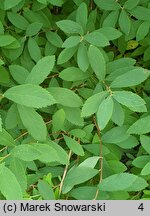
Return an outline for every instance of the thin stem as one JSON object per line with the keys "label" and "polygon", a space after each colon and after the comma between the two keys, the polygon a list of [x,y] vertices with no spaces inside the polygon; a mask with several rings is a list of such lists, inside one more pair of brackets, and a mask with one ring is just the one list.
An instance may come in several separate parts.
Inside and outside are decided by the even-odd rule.
{"label": "thin stem", "polygon": [[[69,165],[68,163],[65,167],[65,168],[62,179],[60,183],[59,196],[60,197],[62,190],[63,184],[68,170]],[[72,152],[70,149],[68,156],[68,160],[70,161],[71,156]]]}
{"label": "thin stem", "polygon": [[141,196],[141,191],[139,192],[134,196],[130,199],[133,200],[139,199],[140,194]]}
{"label": "thin stem", "polygon": [[52,141],[58,141],[64,139],[64,137],[60,137],[60,138],[55,139]]}
{"label": "thin stem", "polygon": [[[99,182],[100,184],[102,182],[102,178],[103,164],[102,149],[102,142],[100,129],[96,121],[96,119],[94,115],[93,120],[97,130],[97,132],[99,139],[100,144],[99,147],[100,148],[99,161],[100,170],[98,171],[100,172],[99,175],[100,173]],[[99,193],[99,189],[97,189],[94,199],[95,201],[97,198]]]}
{"label": "thin stem", "polygon": [[56,134],[60,135],[61,134],[67,134],[67,132],[61,131],[63,132],[58,131],[54,131],[56,132],[52,132],[52,133],[48,135],[51,136]]}
{"label": "thin stem", "polygon": [[104,80],[103,83],[105,85],[106,89],[109,93],[112,97],[113,92],[111,90],[110,86],[108,86],[105,82]]}
{"label": "thin stem", "polygon": [[1,162],[5,159],[11,155],[9,154],[6,155],[0,159],[0,163]]}
{"label": "thin stem", "polygon": [[6,149],[7,149],[7,146],[3,147],[5,148],[0,149],[0,153],[1,152]]}
{"label": "thin stem", "polygon": [[46,125],[52,122],[52,120],[48,120],[50,121],[45,122]]}
{"label": "thin stem", "polygon": [[34,198],[42,196],[39,194],[37,195],[30,196],[31,199]]}
{"label": "thin stem", "polygon": [[55,73],[57,74],[53,74],[47,77],[46,79],[47,79],[59,76],[59,73]]}
{"label": "thin stem", "polygon": [[82,84],[76,87],[71,88],[69,89],[75,91],[78,90],[80,88],[87,86],[87,84],[85,83],[83,84]]}
{"label": "thin stem", "polygon": [[21,138],[28,134],[28,132],[26,132],[17,137],[14,141],[16,141]]}
{"label": "thin stem", "polygon": [[93,10],[93,0],[91,0],[90,3],[90,10]]}

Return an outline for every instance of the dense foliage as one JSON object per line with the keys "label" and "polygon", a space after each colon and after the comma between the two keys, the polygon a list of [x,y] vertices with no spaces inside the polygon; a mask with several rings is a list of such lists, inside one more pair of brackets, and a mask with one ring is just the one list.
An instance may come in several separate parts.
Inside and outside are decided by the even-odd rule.
{"label": "dense foliage", "polygon": [[150,192],[149,188],[150,176],[150,95],[150,0],[29,0],[0,0],[0,163],[0,199],[45,199],[49,200],[54,199],[104,199],[108,200],[117,199],[150,199]]}

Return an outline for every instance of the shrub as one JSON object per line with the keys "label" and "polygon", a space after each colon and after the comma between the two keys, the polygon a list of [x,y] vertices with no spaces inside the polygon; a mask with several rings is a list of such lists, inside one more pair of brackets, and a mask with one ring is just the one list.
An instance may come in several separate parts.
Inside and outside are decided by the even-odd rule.
{"label": "shrub", "polygon": [[1,157],[0,172],[0,199],[29,199],[33,200],[42,199],[89,199],[105,200],[120,199],[150,199],[149,187],[150,175],[150,117],[149,113],[150,105],[149,93],[150,89],[150,41],[150,5],[149,0],[71,0],[13,0],[1,0],[0,9],[0,109],[0,153]]}

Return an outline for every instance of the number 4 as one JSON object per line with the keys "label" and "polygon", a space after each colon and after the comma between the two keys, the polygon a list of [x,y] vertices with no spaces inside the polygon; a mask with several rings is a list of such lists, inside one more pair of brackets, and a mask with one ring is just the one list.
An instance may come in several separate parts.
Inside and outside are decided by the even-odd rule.
{"label": "number 4", "polygon": [[144,209],[143,203],[141,203],[138,208],[139,210],[143,211]]}

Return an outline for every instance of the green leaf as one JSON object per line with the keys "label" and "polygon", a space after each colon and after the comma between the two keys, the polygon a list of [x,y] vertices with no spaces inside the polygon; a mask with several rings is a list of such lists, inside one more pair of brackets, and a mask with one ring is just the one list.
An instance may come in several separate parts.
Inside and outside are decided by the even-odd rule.
{"label": "green leaf", "polygon": [[81,41],[81,37],[79,36],[71,36],[65,40],[62,45],[63,48],[70,48],[78,45]]}
{"label": "green leaf", "polygon": [[2,119],[0,114],[0,134],[2,131]]}
{"label": "green leaf", "polygon": [[55,104],[56,102],[55,100],[48,91],[39,86],[34,85],[30,84],[23,84],[25,85],[21,85],[10,88],[4,93],[4,97],[5,97],[21,105],[26,105],[24,106],[38,108],[49,106]]}
{"label": "green leaf", "polygon": [[26,30],[28,25],[29,25],[29,23],[24,17],[19,14],[12,12],[8,12],[7,15],[9,21],[16,27],[22,30]]}
{"label": "green leaf", "polygon": [[137,138],[133,136],[129,136],[126,140],[122,141],[123,142],[116,143],[116,145],[124,149],[131,149],[138,145],[139,143]]}
{"label": "green leaf", "polygon": [[136,63],[136,60],[131,58],[125,57],[127,58],[121,58],[108,63],[107,66],[107,70],[109,74],[114,72],[115,71],[119,69],[124,69],[126,66],[126,68],[132,66]]}
{"label": "green leaf", "polygon": [[10,153],[12,157],[18,158],[24,161],[31,161],[36,160],[38,159],[42,161],[45,160],[47,163],[47,159],[48,157],[48,162],[52,162],[57,161],[58,157],[56,150],[52,148],[52,147],[47,144],[35,143],[31,143],[33,144],[23,144],[19,145],[12,149],[11,153]]}
{"label": "green leaf", "polygon": [[[50,163],[57,162],[65,165],[68,164],[68,160],[66,160],[66,156],[64,159],[64,152],[62,152],[62,149],[60,150],[59,146],[55,147],[54,148],[51,144],[47,143],[47,146],[43,147],[42,145],[40,148],[43,152],[44,153],[40,155],[38,159],[39,160],[43,163]],[[62,155],[59,154],[63,153],[62,154]],[[51,151],[50,149],[51,147]]]}
{"label": "green leaf", "polygon": [[25,193],[25,191],[27,188],[27,177],[25,171],[24,165],[22,161],[16,158],[13,158],[11,161],[10,167],[9,167],[10,169],[14,174],[17,180],[21,187],[22,191],[22,193]]}
{"label": "green leaf", "polygon": [[65,113],[63,109],[59,109],[59,110],[55,112],[52,118],[53,131],[58,131],[62,129],[64,124],[65,118]]}
{"label": "green leaf", "polygon": [[144,61],[148,61],[150,58],[150,47],[147,47],[147,48],[144,53],[144,59],[143,57]]}
{"label": "green leaf", "polygon": [[145,134],[150,132],[150,116],[147,116],[139,119],[133,124],[129,127],[128,132],[130,134]]}
{"label": "green leaf", "polygon": [[47,40],[44,51],[45,56],[51,55],[55,54],[55,53],[57,49],[57,47],[56,47],[49,42]]}
{"label": "green leaf", "polygon": [[67,107],[63,106],[64,112],[65,110],[66,120],[67,120],[73,124],[75,125],[82,126],[84,125],[84,122],[82,117],[81,116],[81,112],[80,108],[76,107],[75,106],[72,110],[72,107]]}
{"label": "green leaf", "polygon": [[150,173],[150,162],[148,162],[144,167],[141,172],[141,175],[149,175]]}
{"label": "green leaf", "polygon": [[136,7],[131,10],[131,14],[135,17],[140,20],[150,20],[150,9],[145,7],[139,6]]}
{"label": "green leaf", "polygon": [[99,7],[104,10],[109,10],[107,11],[112,10],[118,10],[120,7],[119,3],[113,0],[106,0],[108,1],[104,0],[94,0],[94,1],[97,5]]}
{"label": "green leaf", "polygon": [[79,96],[72,91],[68,89],[60,87],[50,87],[47,89],[57,102],[58,103],[65,106],[70,107],[78,107],[82,106],[82,101]]}
{"label": "green leaf", "polygon": [[115,160],[111,160],[107,161],[107,162],[110,168],[113,172],[114,174],[121,173],[127,170],[127,168],[124,164],[119,161]]}
{"label": "green leaf", "polygon": [[47,0],[37,0],[38,2],[42,4],[47,5]]}
{"label": "green leaf", "polygon": [[[112,175],[113,173],[108,167],[108,166],[107,162],[109,160],[117,160],[117,161],[121,160],[121,149],[116,145],[110,143],[109,145],[106,145],[108,148],[110,152],[109,151],[109,155],[107,151],[106,157],[107,161],[106,161],[104,159],[104,167],[107,168],[104,172],[105,172],[105,177],[109,176],[107,175]],[[110,174],[107,174],[107,170],[108,172]]]}
{"label": "green leaf", "polygon": [[80,163],[79,167],[85,167],[94,168],[96,165],[99,159],[99,157],[95,156],[91,157],[90,157],[85,160],[81,163]]}
{"label": "green leaf", "polygon": [[50,29],[51,27],[51,23],[47,15],[46,16],[47,12],[45,15],[45,12],[41,11],[39,11],[40,10],[38,6],[38,9],[35,10],[39,10],[38,11],[38,13],[34,11],[29,9],[30,8],[25,8],[27,9],[23,11],[25,12],[23,13],[25,18],[29,20],[30,23],[35,22],[41,22],[43,24],[43,28]]}
{"label": "green leaf", "polygon": [[128,41],[126,46],[126,50],[132,50],[138,47],[139,43],[135,40],[132,40]]}
{"label": "green leaf", "polygon": [[129,193],[131,191],[140,191],[147,187],[148,185],[146,181],[144,181],[146,180],[140,177],[136,176],[137,178],[135,181],[128,189]]}
{"label": "green leaf", "polygon": [[113,112],[111,118],[113,122],[119,126],[122,126],[124,122],[125,116],[124,111],[121,105],[115,100],[113,100],[113,105],[114,103],[113,108]]}
{"label": "green leaf", "polygon": [[149,21],[145,21],[142,23],[141,24],[138,29],[136,35],[136,40],[139,41],[145,38],[145,36],[149,33],[150,27],[150,22]]}
{"label": "green leaf", "polygon": [[140,138],[141,144],[143,148],[144,148],[146,152],[150,154],[150,143],[149,145],[150,141],[150,137],[143,135],[141,135]]}
{"label": "green leaf", "polygon": [[141,184],[141,190],[147,187],[148,185],[146,181],[140,177],[137,176],[132,174],[126,173],[121,173],[119,174],[115,174],[104,179],[103,180],[99,185],[99,189],[102,191],[111,191],[109,192],[118,191],[132,191],[132,186],[134,187],[133,190],[133,191],[137,191],[139,190],[139,186],[135,187],[134,186],[135,181],[137,185],[137,182]]}
{"label": "green leaf", "polygon": [[109,45],[109,41],[105,35],[97,31],[92,31],[94,32],[89,33],[84,36],[84,39],[91,44],[95,46],[102,47],[108,46]]}
{"label": "green leaf", "polygon": [[54,66],[55,61],[55,57],[53,54],[52,56],[48,56],[44,57],[37,62],[37,63],[32,69],[25,82],[27,83],[34,84],[38,85],[42,83],[44,80],[49,74],[52,70]]}
{"label": "green leaf", "polygon": [[119,15],[119,13],[120,15],[119,10],[117,10],[113,11],[109,12],[109,13],[105,19],[104,19],[102,27],[111,27],[115,28],[116,24],[118,20]]}
{"label": "green leaf", "polygon": [[31,57],[35,62],[38,62],[41,58],[41,51],[35,39],[31,38],[29,38],[28,43],[28,50]]}
{"label": "green leaf", "polygon": [[140,156],[136,158],[132,161],[133,166],[140,168],[144,168],[144,167],[150,160],[150,156],[148,155],[142,155],[144,156]]}
{"label": "green leaf", "polygon": [[77,53],[77,62],[80,69],[85,72],[88,68],[89,66],[89,61],[87,51],[87,47],[84,43],[80,43]]}
{"label": "green leaf", "polygon": [[102,141],[105,143],[115,143],[115,144],[123,141],[127,139],[128,139],[129,135],[130,134],[125,133],[127,132],[127,128],[126,126],[122,126],[120,127],[114,127],[105,133],[102,137]]}
{"label": "green leaf", "polygon": [[64,194],[70,191],[74,186],[82,183],[86,181],[87,181],[92,178],[97,174],[98,174],[99,171],[95,169],[87,167],[82,166],[80,167],[74,167],[68,171],[68,172],[64,181],[63,190],[63,192]]}
{"label": "green leaf", "polygon": [[118,87],[118,88],[134,86],[139,84],[147,79],[150,73],[149,72],[149,71],[143,68],[138,67],[125,73],[119,76],[115,79],[113,81],[110,86],[111,87],[116,87],[114,88]]}
{"label": "green leaf", "polygon": [[78,68],[76,67],[69,67],[65,69],[59,73],[59,77],[64,80],[67,81],[75,81],[84,80],[88,78],[89,77],[89,73],[85,72],[87,73],[85,73]]}
{"label": "green leaf", "polygon": [[139,4],[140,0],[133,0],[135,1],[131,0],[127,0],[124,5],[123,7],[128,10],[130,10],[137,6]]}
{"label": "green leaf", "polygon": [[10,65],[9,68],[11,74],[14,80],[18,82],[20,84],[24,84],[27,77],[28,77],[29,73],[29,71],[25,68],[23,66],[17,65]]}
{"label": "green leaf", "polygon": [[136,68],[133,66],[128,66],[130,67],[119,68],[111,72],[110,73],[107,77],[106,80],[111,81],[112,81],[117,78],[117,77],[122,75],[128,72],[129,71],[133,70],[134,69]]}
{"label": "green leaf", "polygon": [[[11,171],[11,170],[6,167],[5,167],[4,163],[0,165],[0,180],[1,178],[0,185],[0,190],[1,192],[7,200],[22,200],[23,198],[23,197],[22,193],[21,188],[15,176]],[[11,191],[10,189],[11,187]]]}
{"label": "green leaf", "polygon": [[128,91],[114,91],[113,94],[114,99],[116,100],[123,105],[127,106],[130,109],[137,112],[141,112],[141,106],[145,105],[144,106],[146,112],[145,102],[141,97],[136,94],[133,93]]}
{"label": "green leaf", "polygon": [[105,59],[102,53],[97,47],[91,46],[90,45],[88,52],[89,61],[91,66],[97,77],[100,81],[104,80],[106,72],[106,64]]}
{"label": "green leaf", "polygon": [[97,187],[93,186],[81,186],[83,187],[78,187],[70,191],[71,198],[72,197],[73,197],[78,200],[93,200],[95,196],[97,189]]}
{"label": "green leaf", "polygon": [[30,24],[29,24],[26,29],[26,36],[29,36],[30,37],[35,35],[39,32],[43,25],[41,22],[34,22]]}
{"label": "green leaf", "polygon": [[114,40],[120,37],[122,34],[120,31],[114,28],[110,27],[103,27],[98,30],[98,32],[102,33],[108,40]]}
{"label": "green leaf", "polygon": [[0,35],[0,47],[4,47],[9,45],[16,41],[16,40],[13,36],[9,35]]}
{"label": "green leaf", "polygon": [[108,123],[112,115],[113,109],[113,101],[111,96],[108,97],[102,101],[102,102],[99,107],[96,115],[97,117],[98,127],[99,125],[100,130],[103,130],[106,126]]}
{"label": "green leaf", "polygon": [[12,8],[19,4],[22,0],[4,0],[4,9],[7,10]]}
{"label": "green leaf", "polygon": [[0,60],[0,66],[5,64],[4,63],[4,62],[1,58]]}
{"label": "green leaf", "polygon": [[67,146],[68,146],[68,148],[76,154],[80,156],[84,156],[84,151],[81,145],[76,140],[69,137],[65,135],[63,135],[65,141]]}
{"label": "green leaf", "polygon": [[71,20],[63,20],[56,22],[57,26],[63,31],[68,34],[78,34],[83,35],[83,30],[80,24],[78,24],[78,23]]}
{"label": "green leaf", "polygon": [[58,156],[57,161],[62,164],[67,165],[65,164],[69,164],[69,159],[68,155],[64,149],[59,145],[56,143],[52,141],[50,141],[49,140],[48,145],[54,149],[55,150],[56,150]]}
{"label": "green leaf", "polygon": [[38,182],[38,186],[37,184],[39,192],[45,201],[46,200],[55,200],[55,196],[53,191],[52,186],[51,186],[46,182],[42,180],[39,180]]}
{"label": "green leaf", "polygon": [[19,114],[18,113],[17,107],[15,103],[13,103],[7,112],[6,118],[5,119],[5,123],[6,129],[12,129],[16,127],[18,123]]}
{"label": "green leaf", "polygon": [[86,30],[87,20],[88,13],[87,6],[83,1],[79,6],[76,12],[76,22],[80,24],[82,27],[85,33]]}
{"label": "green leaf", "polygon": [[16,39],[15,38],[14,42],[13,42],[10,44],[5,46],[4,48],[9,50],[12,49],[16,49],[21,48],[21,43]]}
{"label": "green leaf", "polygon": [[77,48],[78,47],[74,47],[70,48],[67,48],[63,50],[62,49],[62,53],[61,51],[58,57],[57,64],[59,64],[57,65],[62,64],[66,62],[71,59],[75,52],[76,52]]}
{"label": "green leaf", "polygon": [[2,22],[0,20],[0,34],[4,34],[4,27]]}
{"label": "green leaf", "polygon": [[3,83],[9,83],[10,81],[10,77],[8,72],[5,67],[1,66],[0,67],[0,82]]}
{"label": "green leaf", "polygon": [[15,144],[13,137],[3,128],[1,132],[0,130],[0,145],[7,146],[14,146]]}
{"label": "green leaf", "polygon": [[82,129],[74,129],[69,132],[70,134],[70,135],[74,136],[78,138],[82,138],[86,136],[86,132]]}
{"label": "green leaf", "polygon": [[[82,146],[89,152],[97,156],[101,155],[100,154],[100,151],[99,144],[87,144]],[[102,152],[103,156],[104,156],[110,153],[109,149],[105,146],[103,146]]]}
{"label": "green leaf", "polygon": [[81,114],[82,117],[86,117],[91,115],[97,112],[98,109],[100,105],[104,99],[107,95],[107,93],[108,92],[104,91],[93,95],[86,100],[83,106]]}
{"label": "green leaf", "polygon": [[131,21],[126,11],[124,10],[122,10],[119,17],[119,25],[122,31],[127,35],[130,33],[131,25]]}
{"label": "green leaf", "polygon": [[19,113],[21,119],[23,124],[28,131],[31,136],[36,140],[41,141],[45,141],[46,139],[47,133],[47,129],[45,123],[40,115],[32,108],[26,107],[21,105],[17,105],[17,106]]}
{"label": "green leaf", "polygon": [[48,41],[53,45],[55,45],[53,46],[60,48],[58,47],[62,47],[63,42],[60,36],[55,32],[49,31],[50,32],[46,32],[46,36]]}

